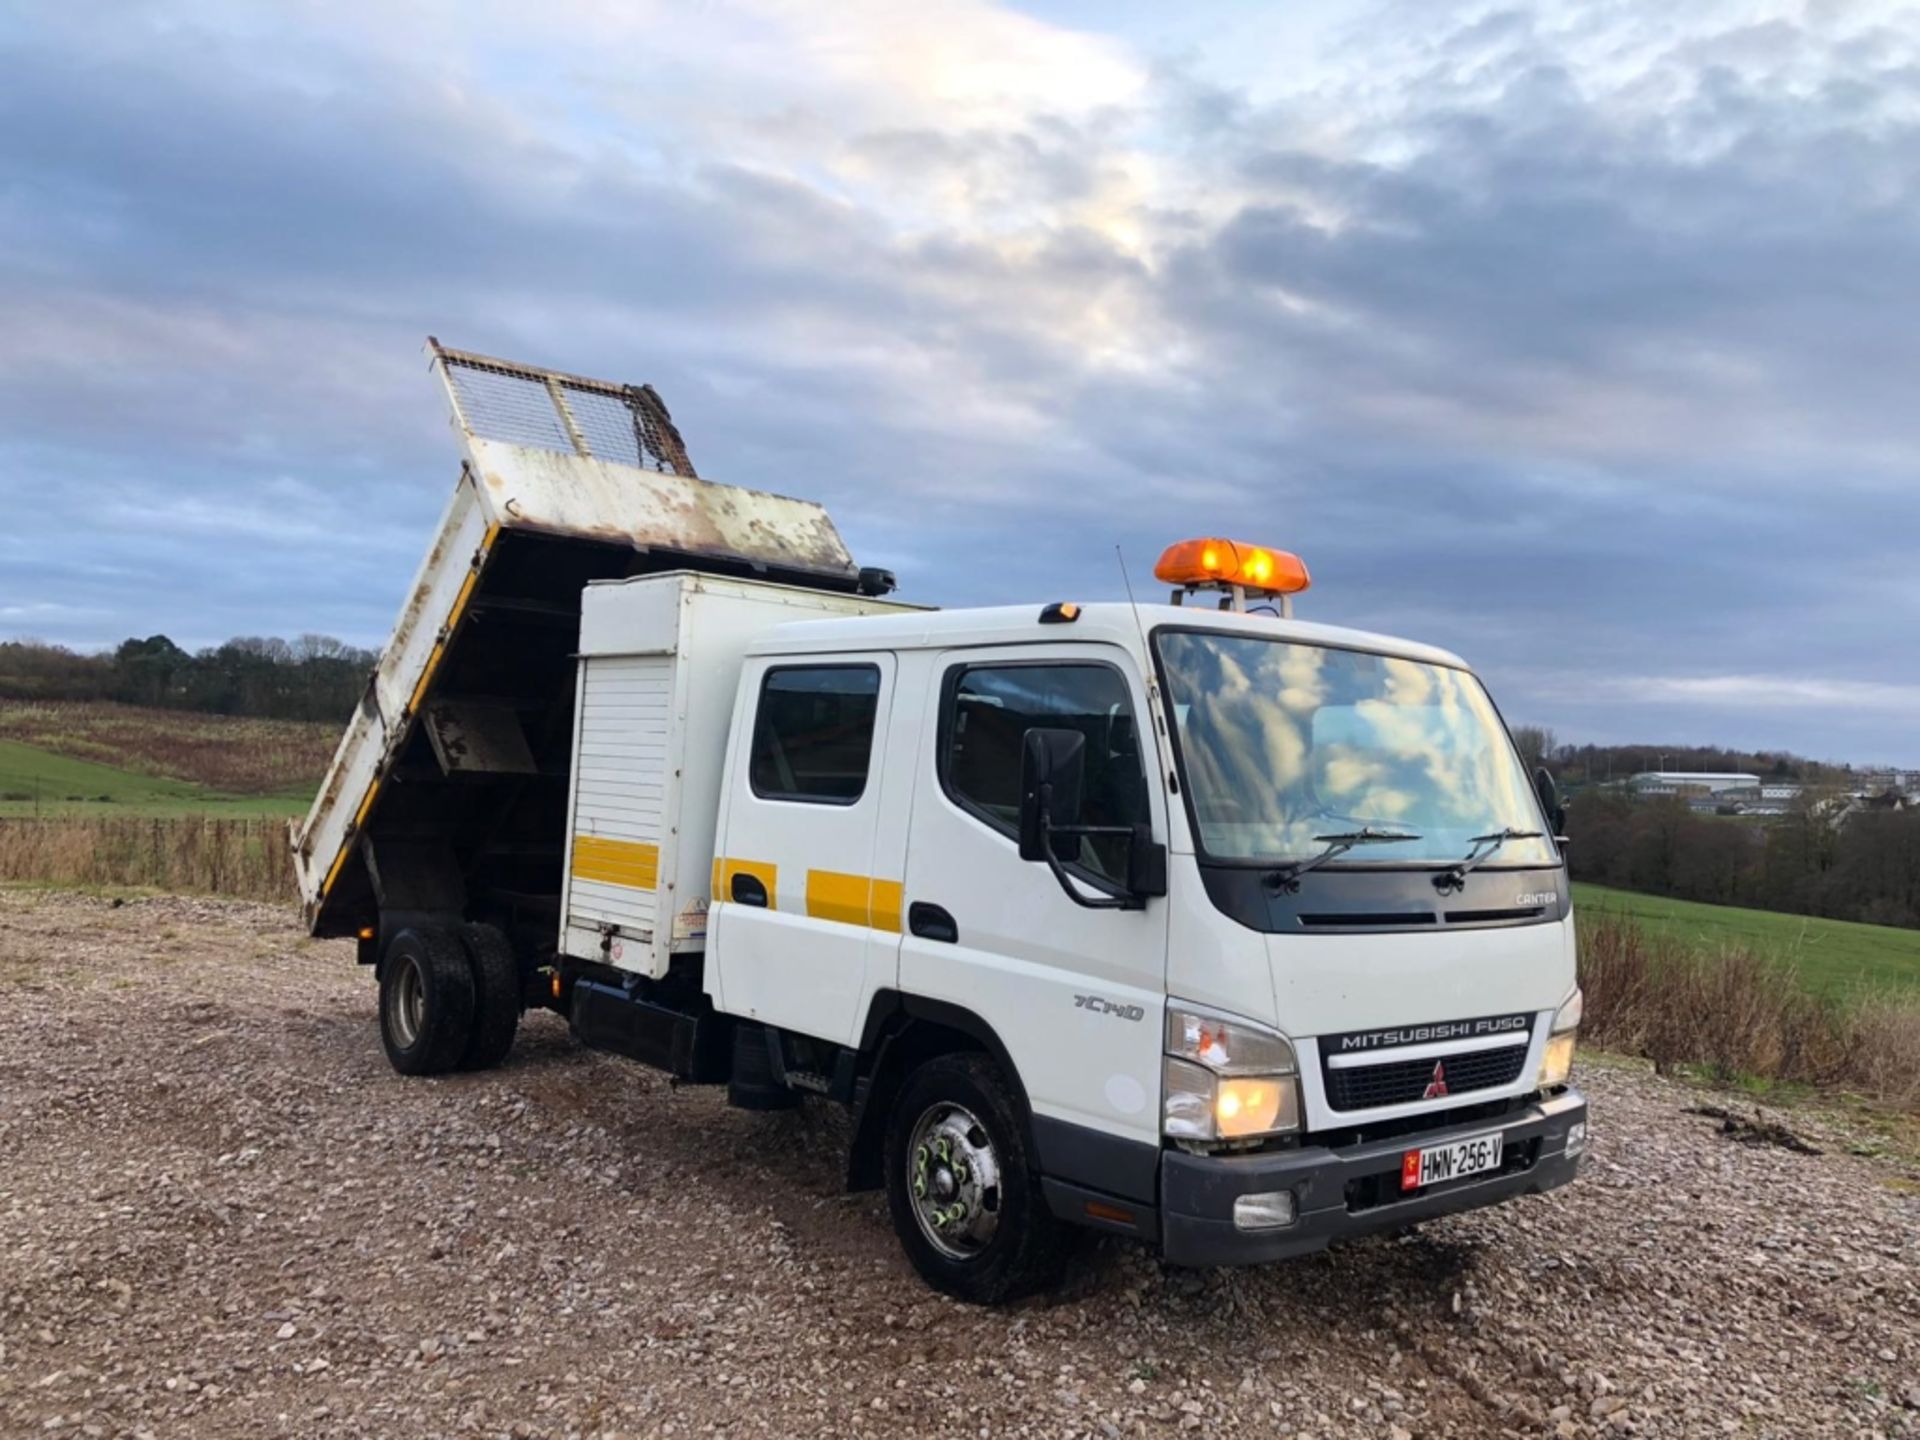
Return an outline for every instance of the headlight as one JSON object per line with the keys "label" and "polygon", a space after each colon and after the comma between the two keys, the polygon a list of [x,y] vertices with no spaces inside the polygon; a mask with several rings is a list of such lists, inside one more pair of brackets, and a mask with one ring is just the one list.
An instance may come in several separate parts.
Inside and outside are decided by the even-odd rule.
{"label": "headlight", "polygon": [[1539,1088],[1553,1088],[1567,1084],[1572,1070],[1578,1028],[1583,1014],[1583,994],[1577,988],[1572,997],[1560,1007],[1553,1020],[1538,1076]]}
{"label": "headlight", "polygon": [[1300,1125],[1296,1058],[1288,1039],[1268,1029],[1206,1012],[1170,1007],[1167,1014],[1166,1057],[1163,1066],[1163,1131],[1170,1138],[1193,1141],[1240,1140],[1294,1130]]}

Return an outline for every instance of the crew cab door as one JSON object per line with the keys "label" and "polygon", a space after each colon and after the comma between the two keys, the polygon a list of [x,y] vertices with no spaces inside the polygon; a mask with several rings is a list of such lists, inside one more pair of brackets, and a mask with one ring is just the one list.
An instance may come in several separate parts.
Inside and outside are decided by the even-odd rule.
{"label": "crew cab door", "polygon": [[757,658],[747,661],[741,693],[749,698],[736,718],[709,919],[709,964],[718,965],[720,996],[727,1011],[809,1035],[849,1044],[863,1020],[870,965],[890,979],[899,936],[899,884],[875,879],[875,845],[882,808],[881,738],[887,733],[896,666],[890,653],[812,658]]}
{"label": "crew cab door", "polygon": [[[1046,865],[1021,861],[1016,844],[1024,731],[1035,726],[1076,728],[1088,738],[1082,823],[1127,824],[1144,819],[1163,843],[1167,834],[1164,800],[1155,780],[1144,690],[1132,659],[1113,646],[1054,644],[948,652],[936,658],[927,701],[929,745],[918,762],[906,860],[907,931],[900,952],[900,990],[945,1002],[984,1019],[1005,1046],[1037,1118],[1062,1121],[1157,1146],[1167,907],[1163,898],[1129,910],[1083,908],[1067,895]],[[1071,869],[1124,878],[1124,847],[1103,836],[1099,845],[1084,845]]]}

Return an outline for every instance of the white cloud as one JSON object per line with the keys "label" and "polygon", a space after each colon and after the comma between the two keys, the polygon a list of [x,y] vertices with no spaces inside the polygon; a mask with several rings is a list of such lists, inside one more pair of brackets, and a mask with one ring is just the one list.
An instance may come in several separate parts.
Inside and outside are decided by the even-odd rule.
{"label": "white cloud", "polygon": [[59,602],[41,602],[0,605],[0,620],[10,623],[27,624],[45,620],[65,621],[101,615],[107,613],[98,607],[77,606]]}
{"label": "white cloud", "polygon": [[1723,674],[1719,675],[1629,676],[1546,687],[1541,693],[1569,699],[1577,691],[1585,703],[1637,703],[1771,709],[1809,708],[1890,711],[1920,714],[1920,685],[1879,681],[1773,674]]}

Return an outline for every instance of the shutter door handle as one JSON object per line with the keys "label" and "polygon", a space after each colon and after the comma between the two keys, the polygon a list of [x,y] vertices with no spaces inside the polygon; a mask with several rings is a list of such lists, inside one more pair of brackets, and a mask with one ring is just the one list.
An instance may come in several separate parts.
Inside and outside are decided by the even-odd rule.
{"label": "shutter door handle", "polygon": [[765,884],[757,877],[749,873],[736,871],[732,876],[730,890],[732,900],[737,903],[765,909],[768,904],[768,893]]}
{"label": "shutter door handle", "polygon": [[947,943],[958,943],[957,925],[952,915],[942,907],[928,902],[914,902],[909,908],[908,917],[910,933],[917,937]]}

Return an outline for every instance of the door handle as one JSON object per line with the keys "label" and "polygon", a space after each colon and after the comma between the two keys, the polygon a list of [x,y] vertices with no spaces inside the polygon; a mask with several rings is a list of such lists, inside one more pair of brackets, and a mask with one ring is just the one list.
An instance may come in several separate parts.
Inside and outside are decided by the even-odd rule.
{"label": "door handle", "polygon": [[730,892],[732,901],[741,904],[761,908],[767,908],[769,898],[765,884],[757,877],[749,873],[736,871],[731,878]]}
{"label": "door handle", "polygon": [[925,902],[914,902],[909,906],[908,919],[910,933],[917,937],[947,943],[957,943],[958,937],[957,925],[952,915],[941,906]]}

